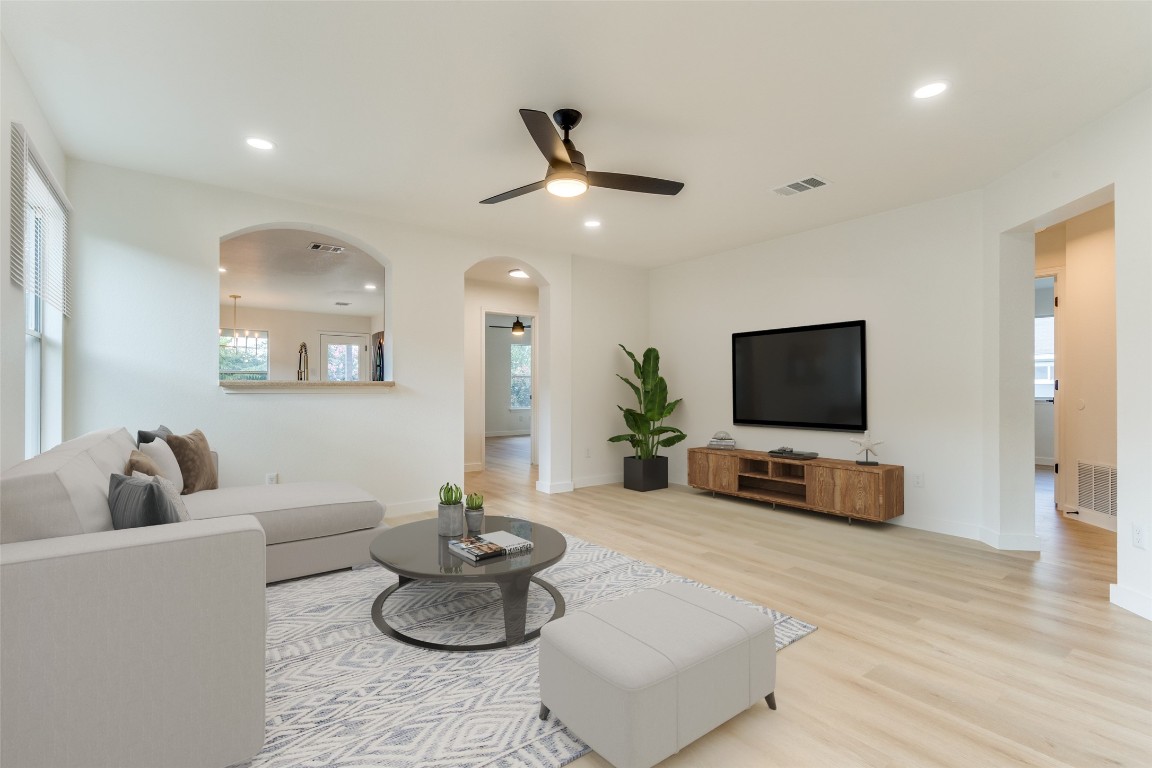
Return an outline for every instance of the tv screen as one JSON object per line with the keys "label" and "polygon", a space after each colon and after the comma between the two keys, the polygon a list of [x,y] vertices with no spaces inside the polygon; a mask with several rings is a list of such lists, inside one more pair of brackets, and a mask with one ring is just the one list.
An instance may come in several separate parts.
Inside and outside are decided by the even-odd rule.
{"label": "tv screen", "polygon": [[867,430],[867,408],[865,362],[865,320],[856,321],[737,333],[732,334],[733,423],[740,424],[852,431]]}

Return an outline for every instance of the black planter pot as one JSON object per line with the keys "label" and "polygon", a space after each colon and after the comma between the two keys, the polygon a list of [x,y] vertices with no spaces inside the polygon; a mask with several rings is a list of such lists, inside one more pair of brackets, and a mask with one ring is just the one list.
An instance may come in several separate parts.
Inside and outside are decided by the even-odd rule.
{"label": "black planter pot", "polygon": [[624,473],[623,484],[626,489],[638,491],[646,491],[668,488],[668,460],[666,456],[659,456],[649,459],[638,459],[634,457],[624,457]]}

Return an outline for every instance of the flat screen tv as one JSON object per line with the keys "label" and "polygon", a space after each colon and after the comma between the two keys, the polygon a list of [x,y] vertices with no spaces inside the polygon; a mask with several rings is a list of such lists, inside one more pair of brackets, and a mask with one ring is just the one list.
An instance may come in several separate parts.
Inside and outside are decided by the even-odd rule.
{"label": "flat screen tv", "polygon": [[865,320],[855,321],[737,333],[732,334],[733,423],[739,424],[850,431],[867,430]]}

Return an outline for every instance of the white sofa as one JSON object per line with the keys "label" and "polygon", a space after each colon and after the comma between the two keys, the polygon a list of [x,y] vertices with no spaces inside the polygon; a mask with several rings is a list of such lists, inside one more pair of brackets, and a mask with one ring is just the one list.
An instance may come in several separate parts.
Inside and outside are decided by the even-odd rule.
{"label": "white sofa", "polygon": [[0,474],[0,741],[0,764],[7,768],[34,766],[132,767],[227,766],[247,760],[260,750],[264,737],[265,582],[347,567],[369,559],[368,543],[383,527],[383,506],[359,489],[342,483],[309,483],[217,489],[183,496],[191,521],[114,531],[107,499],[110,474],[122,472],[135,442],[125,429],[110,429],[76,438]]}

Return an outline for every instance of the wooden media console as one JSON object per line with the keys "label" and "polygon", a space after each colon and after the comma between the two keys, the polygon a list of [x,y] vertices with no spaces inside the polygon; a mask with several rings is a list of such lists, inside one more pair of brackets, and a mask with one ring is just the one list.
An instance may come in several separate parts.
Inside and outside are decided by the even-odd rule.
{"label": "wooden media console", "polygon": [[688,482],[692,487],[713,492],[847,517],[851,520],[885,521],[903,514],[904,466],[886,464],[858,465],[854,461],[818,458],[805,460],[777,457],[765,452],[691,447],[688,452]]}

